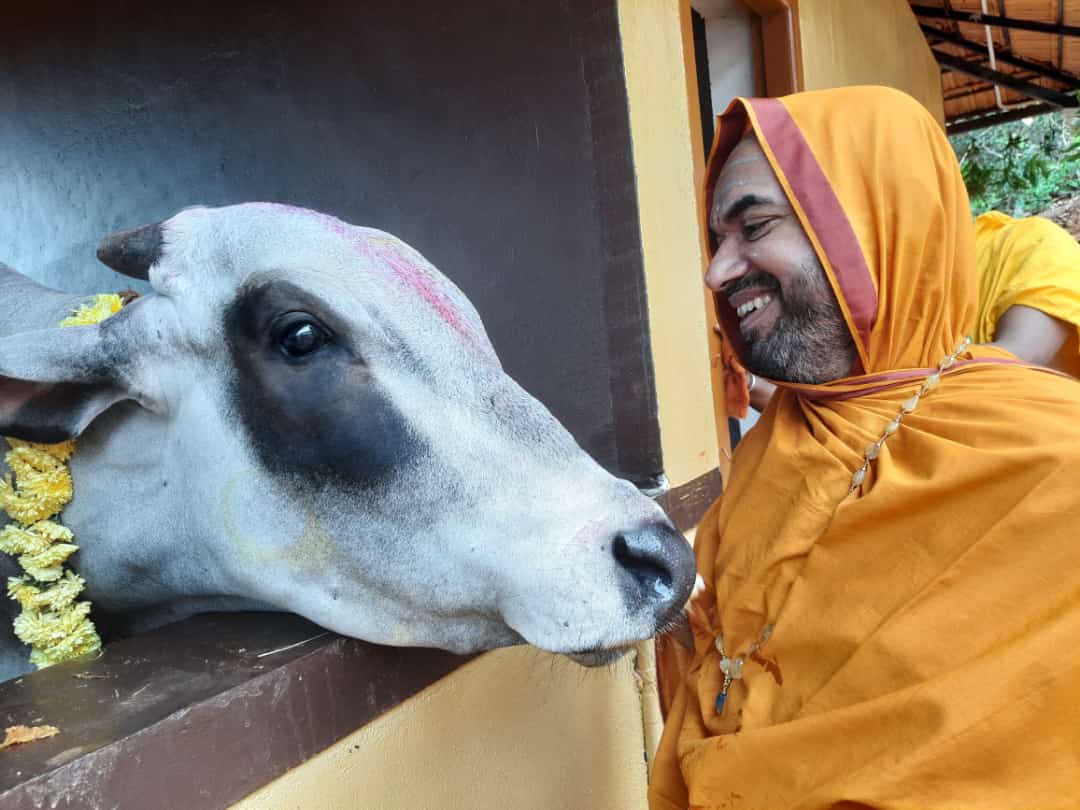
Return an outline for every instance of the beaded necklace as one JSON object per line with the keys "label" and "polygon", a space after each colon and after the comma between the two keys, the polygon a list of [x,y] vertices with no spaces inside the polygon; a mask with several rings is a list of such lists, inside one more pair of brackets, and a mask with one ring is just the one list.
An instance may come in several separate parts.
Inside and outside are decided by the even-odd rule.
{"label": "beaded necklace", "polygon": [[853,474],[848,492],[849,497],[863,484],[871,462],[877,458],[888,437],[897,432],[905,416],[915,411],[922,397],[940,384],[942,373],[955,364],[958,358],[971,344],[971,337],[964,337],[952,353],[948,355],[939,363],[938,370],[928,376],[917,393],[902,403],[900,411],[894,419],[887,424],[879,438],[865,448],[863,464]]}

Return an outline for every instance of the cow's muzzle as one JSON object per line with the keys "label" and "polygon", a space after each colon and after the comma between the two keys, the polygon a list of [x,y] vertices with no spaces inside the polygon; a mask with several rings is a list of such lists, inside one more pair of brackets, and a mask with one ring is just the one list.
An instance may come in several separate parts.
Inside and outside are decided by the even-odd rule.
{"label": "cow's muzzle", "polygon": [[690,595],[695,579],[695,563],[692,549],[684,537],[666,522],[656,522],[634,530],[621,532],[612,540],[611,549],[619,570],[621,586],[631,612],[638,613],[644,609],[651,610],[657,632],[661,632],[675,621]]}

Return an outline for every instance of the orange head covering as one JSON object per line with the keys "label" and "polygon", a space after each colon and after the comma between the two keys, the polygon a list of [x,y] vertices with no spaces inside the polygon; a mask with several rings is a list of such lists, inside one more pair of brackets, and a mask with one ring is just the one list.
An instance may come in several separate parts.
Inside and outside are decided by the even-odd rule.
{"label": "orange head covering", "polygon": [[[722,165],[742,135],[747,119],[808,235],[832,285],[856,342],[861,369],[869,372],[936,365],[972,327],[977,282],[972,272],[974,251],[969,203],[950,145],[933,117],[908,95],[884,88],[854,88],[775,99],[737,100],[720,120],[706,181],[709,197]],[[739,354],[742,343],[732,310],[721,297],[716,301],[725,333]],[[837,122],[836,104],[848,103]],[[912,117],[899,127],[897,117],[906,114]]]}
{"label": "orange head covering", "polygon": [[[974,325],[976,285],[971,214],[955,157],[937,122],[912,98],[887,88],[852,87],[772,99],[738,99],[721,118],[708,174],[709,189],[748,122],[817,252],[855,342],[859,357],[850,377],[821,385],[785,384],[737,450],[725,495],[708,513],[695,535],[699,572],[707,586],[691,607],[696,652],[671,708],[649,789],[652,807],[827,808],[839,803],[897,807],[1051,807],[1071,795],[1080,777],[1074,755],[1080,717],[1080,550],[1072,526],[1080,517],[1080,386],[1066,378],[1027,367],[997,348],[961,344]],[[737,354],[744,348],[730,308],[720,296],[720,323]]]}

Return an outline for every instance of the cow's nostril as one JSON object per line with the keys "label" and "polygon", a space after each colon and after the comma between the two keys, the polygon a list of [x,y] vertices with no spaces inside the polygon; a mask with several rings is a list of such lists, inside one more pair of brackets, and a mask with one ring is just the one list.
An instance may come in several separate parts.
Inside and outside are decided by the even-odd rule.
{"label": "cow's nostril", "polygon": [[612,549],[616,562],[638,582],[646,598],[651,595],[661,598],[670,597],[672,576],[666,565],[653,554],[643,553],[641,549],[634,549],[624,535],[618,535],[612,543]]}
{"label": "cow's nostril", "polygon": [[693,553],[685,538],[665,521],[619,533],[611,543],[612,554],[622,573],[623,588],[631,609],[651,608],[658,628],[677,616],[691,593],[695,575]]}

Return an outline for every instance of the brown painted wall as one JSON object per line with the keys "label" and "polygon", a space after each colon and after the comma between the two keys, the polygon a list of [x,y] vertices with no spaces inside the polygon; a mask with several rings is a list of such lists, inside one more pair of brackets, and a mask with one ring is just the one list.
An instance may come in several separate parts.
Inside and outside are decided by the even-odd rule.
{"label": "brown painted wall", "polygon": [[661,463],[627,108],[614,0],[583,0],[553,4],[516,0],[446,3],[435,0],[361,4],[251,0],[162,4],[104,0],[54,0],[6,8],[0,38],[0,259],[52,285],[77,291],[110,289],[118,283],[93,261],[93,245],[106,232],[168,216],[183,206],[258,200],[289,201],[392,232],[416,247],[465,290],[478,307],[506,369],[552,409],[591,454],[612,471],[646,484],[657,479]]}

